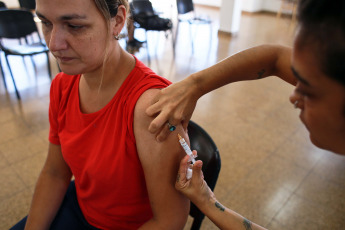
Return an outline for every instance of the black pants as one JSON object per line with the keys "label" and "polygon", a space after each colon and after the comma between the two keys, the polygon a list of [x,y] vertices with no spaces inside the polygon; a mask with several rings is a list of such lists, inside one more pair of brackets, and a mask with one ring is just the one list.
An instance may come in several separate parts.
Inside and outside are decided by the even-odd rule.
{"label": "black pants", "polygon": [[[69,186],[62,204],[57,214],[50,227],[51,230],[98,230],[89,224],[84,217],[80,209],[77,199],[75,185],[73,180]],[[23,219],[9,230],[23,230],[26,223],[27,217]]]}

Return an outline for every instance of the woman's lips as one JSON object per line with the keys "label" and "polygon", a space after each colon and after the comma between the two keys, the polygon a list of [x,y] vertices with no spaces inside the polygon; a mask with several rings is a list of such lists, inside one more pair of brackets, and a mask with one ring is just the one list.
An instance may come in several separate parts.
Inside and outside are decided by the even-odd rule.
{"label": "woman's lips", "polygon": [[75,58],[69,57],[60,57],[62,56],[56,58],[62,62],[68,62],[74,59]]}

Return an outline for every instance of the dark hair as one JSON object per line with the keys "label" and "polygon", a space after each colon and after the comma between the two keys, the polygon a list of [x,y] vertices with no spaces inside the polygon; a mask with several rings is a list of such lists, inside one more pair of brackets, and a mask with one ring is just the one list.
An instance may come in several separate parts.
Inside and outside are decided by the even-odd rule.
{"label": "dark hair", "polygon": [[312,47],[314,54],[320,62],[321,70],[326,75],[344,85],[345,85],[345,0],[299,0],[298,11],[298,17],[300,29],[296,43],[299,49],[303,46]]}
{"label": "dark hair", "polygon": [[118,10],[118,6],[120,5],[124,5],[128,13],[129,9],[129,7],[128,0],[95,0],[96,5],[106,19],[109,19],[116,16]]}

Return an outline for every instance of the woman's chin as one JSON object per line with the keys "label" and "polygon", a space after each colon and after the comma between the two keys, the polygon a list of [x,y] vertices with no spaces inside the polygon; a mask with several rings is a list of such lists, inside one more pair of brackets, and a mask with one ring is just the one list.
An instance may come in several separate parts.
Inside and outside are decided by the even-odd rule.
{"label": "woman's chin", "polygon": [[314,136],[310,135],[310,139],[313,144],[317,147],[324,150],[329,151],[333,153],[341,155],[345,155],[345,146],[339,146],[333,145],[335,146],[326,145],[314,138],[312,137]]}
{"label": "woman's chin", "polygon": [[75,69],[73,70],[74,69],[60,67],[61,72],[62,72],[68,75],[76,75],[80,74],[80,71],[76,71]]}

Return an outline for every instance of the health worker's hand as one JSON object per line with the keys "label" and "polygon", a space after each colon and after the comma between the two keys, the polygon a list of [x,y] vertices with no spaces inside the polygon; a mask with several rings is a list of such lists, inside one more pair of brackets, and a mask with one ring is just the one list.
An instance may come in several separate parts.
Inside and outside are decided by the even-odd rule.
{"label": "health worker's hand", "polygon": [[[181,160],[176,182],[175,184],[175,188],[192,201],[196,205],[200,208],[203,204],[207,204],[210,199],[214,198],[214,194],[208,186],[204,178],[202,170],[201,171],[203,162],[199,160],[195,162],[192,169],[193,171],[192,178],[188,181],[186,176],[188,167],[191,163],[187,161],[191,158],[187,155]],[[193,153],[195,156],[196,152],[194,149]]]}
{"label": "health worker's hand", "polygon": [[199,97],[194,93],[195,91],[193,84],[186,79],[184,80],[173,84],[166,88],[162,89],[158,95],[154,99],[150,107],[147,108],[146,113],[149,116],[157,116],[151,123],[148,130],[152,133],[157,133],[156,138],[159,141],[164,141],[171,132],[168,126],[168,122],[172,125],[176,126],[182,123],[184,129],[186,130],[190,119],[195,108],[197,101]]}

